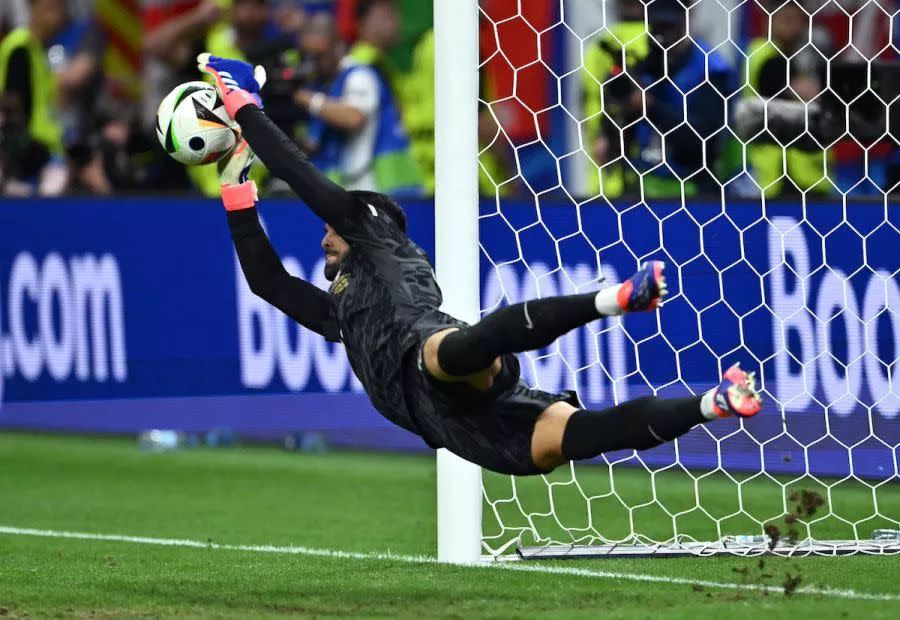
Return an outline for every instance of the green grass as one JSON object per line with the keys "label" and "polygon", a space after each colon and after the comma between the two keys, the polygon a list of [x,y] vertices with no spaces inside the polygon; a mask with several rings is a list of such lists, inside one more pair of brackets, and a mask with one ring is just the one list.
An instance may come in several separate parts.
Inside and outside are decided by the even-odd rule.
{"label": "green grass", "polygon": [[[897,597],[890,601],[847,599],[818,594],[766,595],[757,590],[697,589],[687,584],[653,583],[598,576],[521,572],[372,558],[352,559],[0,534],[0,616],[65,617],[255,617],[291,614],[322,617],[411,617],[695,618],[699,615],[734,618],[798,616],[892,618],[900,614],[900,585],[896,579],[899,557],[768,559],[765,571],[773,577],[760,579],[756,561],[736,558],[546,562],[536,566],[661,576],[729,583],[761,580],[777,586],[787,572],[802,574],[804,586],[838,588]],[[132,440],[0,434],[0,526],[188,539],[238,545],[293,545],[350,551],[432,555],[435,548],[435,497],[433,457],[342,453],[319,455],[294,454],[263,447],[141,455]],[[696,512],[695,486],[687,474],[660,474],[655,501],[645,473],[621,470],[612,480],[603,468],[579,468],[578,481],[586,495],[599,497],[588,504],[564,470],[551,478],[552,488],[540,479],[517,481],[516,498],[541,531],[562,539],[567,533],[544,516],[551,498],[565,524],[605,520],[604,532],[619,526],[614,506],[602,498],[612,487],[631,504],[648,503],[648,509],[633,517],[647,530],[665,536],[672,528],[672,514],[682,514],[678,526],[705,534],[718,531]],[[699,485],[703,505],[717,519],[733,513],[737,493],[733,482],[708,477]],[[844,486],[833,494],[834,510],[871,514],[872,492]],[[779,513],[771,487],[743,489],[743,499],[760,505],[747,508],[754,514]],[[900,512],[897,484],[877,490],[880,514],[897,519]],[[512,528],[526,523],[521,510],[506,501],[497,506],[503,525]],[[487,476],[491,497],[511,497],[509,478]],[[846,528],[839,520],[824,519],[815,535],[841,534]],[[485,519],[486,534],[496,533],[499,526],[489,509]],[[722,527],[738,531],[746,525],[737,521]]]}

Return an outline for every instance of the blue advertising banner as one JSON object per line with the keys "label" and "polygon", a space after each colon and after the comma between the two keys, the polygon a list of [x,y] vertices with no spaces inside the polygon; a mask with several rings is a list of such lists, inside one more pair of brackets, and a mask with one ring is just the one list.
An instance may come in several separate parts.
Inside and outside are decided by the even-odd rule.
{"label": "blue advertising banner", "polygon": [[[672,397],[708,389],[731,362],[761,371],[768,409],[742,426],[732,419],[698,428],[679,442],[679,461],[687,467],[879,478],[895,477],[900,428],[900,391],[896,379],[900,325],[900,214],[885,205],[825,203],[807,204],[710,203],[582,204],[507,200],[482,204],[482,300],[485,310],[531,297],[591,290],[626,279],[643,259],[660,256],[669,262],[670,299],[659,313],[599,321],[564,337],[548,349],[523,355],[525,380],[549,391],[576,388],[586,406],[599,407],[649,393]],[[6,200],[0,208],[0,427],[124,433],[150,428],[200,430],[227,426],[246,436],[275,438],[294,430],[320,430],[337,444],[382,449],[425,449],[421,440],[383,420],[367,402],[341,348],[305,331],[249,292],[235,259],[221,207],[214,202],[188,199],[68,199],[48,201]],[[320,246],[323,225],[296,201],[270,200],[261,205],[265,225],[288,270],[325,287]],[[408,201],[410,235],[431,254],[433,249],[433,207],[429,201]],[[663,446],[639,457],[650,467],[674,463],[674,446]]]}
{"label": "blue advertising banner", "polygon": [[[176,428],[193,432],[228,426],[247,436],[276,439],[289,431],[314,429],[330,433],[337,443],[385,448],[425,447],[418,438],[389,424],[371,407],[351,371],[342,348],[304,330],[250,293],[236,260],[220,203],[186,199],[126,199],[113,201],[68,199],[48,201],[5,201],[0,210],[0,228],[5,232],[0,254],[0,358],[3,364],[0,425],[8,427],[121,433],[153,428]],[[265,203],[264,222],[289,271],[324,287],[321,241],[324,226],[298,202],[270,200]],[[433,215],[429,203],[409,206],[411,233],[427,248],[433,247]]]}

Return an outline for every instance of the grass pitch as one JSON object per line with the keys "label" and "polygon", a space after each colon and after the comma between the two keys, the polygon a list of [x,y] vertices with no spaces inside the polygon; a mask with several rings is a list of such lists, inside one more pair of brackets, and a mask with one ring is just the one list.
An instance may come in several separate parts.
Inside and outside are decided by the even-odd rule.
{"label": "grass pitch", "polygon": [[[433,457],[340,453],[320,455],[296,454],[263,447],[141,455],[132,440],[0,434],[0,527],[200,541],[199,547],[27,535],[9,530],[0,534],[0,616],[63,617],[263,617],[290,614],[321,617],[415,617],[692,618],[700,616],[739,618],[817,616],[821,618],[896,618],[900,612],[899,557],[767,559],[762,570],[757,561],[734,558],[542,562],[483,568],[445,566],[411,557],[435,553],[435,494]],[[519,485],[517,496],[527,512],[540,513],[551,495],[569,524],[588,519],[586,503],[569,483],[551,487],[538,479]],[[703,505],[716,517],[730,514],[735,484],[711,479],[702,488]],[[687,481],[671,476],[656,482],[666,506],[690,516]],[[646,473],[616,475],[617,492],[639,500],[646,492]],[[896,518],[900,512],[900,491],[894,483],[877,489],[880,513]],[[599,470],[577,476],[590,495],[602,495],[608,482]],[[846,489],[832,501],[872,506],[872,491]],[[671,518],[650,511],[641,516],[650,530],[671,528]],[[778,588],[786,574],[802,576],[801,589],[788,598]],[[297,546],[355,554],[312,555],[303,550],[249,548],[254,545]],[[522,511],[504,503],[497,507],[505,526],[514,527]],[[509,479],[488,477],[492,496],[503,497]],[[843,524],[822,522],[818,536],[842,533]],[[693,517],[699,535],[710,530],[710,519]],[[763,502],[762,489],[747,496]],[[498,527],[485,519],[485,534]],[[761,591],[756,582],[771,584],[771,591]]]}

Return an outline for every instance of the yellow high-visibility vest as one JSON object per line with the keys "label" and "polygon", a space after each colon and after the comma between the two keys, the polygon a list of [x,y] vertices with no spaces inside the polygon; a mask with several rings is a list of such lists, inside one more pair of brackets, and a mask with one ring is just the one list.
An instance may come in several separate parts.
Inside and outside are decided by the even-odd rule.
{"label": "yellow high-visibility vest", "polygon": [[[803,150],[793,147],[784,148],[776,143],[755,142],[747,145],[747,158],[751,165],[750,174],[760,186],[766,198],[773,198],[780,194],[784,186],[785,178],[789,179],[802,191],[811,190],[824,193],[829,191],[830,185],[827,180],[827,161],[825,149],[815,151]],[[769,39],[759,38],[751,42],[747,61],[748,83],[744,90],[745,97],[758,97],[759,80],[762,69],[766,62],[780,55],[778,48]]]}
{"label": "yellow high-visibility vest", "polygon": [[583,70],[583,115],[584,145],[591,158],[587,175],[588,181],[587,192],[592,196],[601,194],[609,198],[621,196],[625,188],[625,167],[619,164],[611,164],[599,169],[593,161],[592,151],[595,140],[601,135],[603,114],[603,95],[602,84],[610,78],[613,66],[621,62],[621,58],[612,56],[600,43],[615,50],[625,50],[626,63],[634,63],[643,60],[649,54],[649,41],[644,22],[624,21],[614,25],[607,30],[585,50]]}
{"label": "yellow high-visibility vest", "polygon": [[12,31],[0,43],[0,93],[5,92],[10,58],[15,50],[23,47],[28,53],[30,64],[30,71],[32,95],[32,108],[28,126],[29,134],[36,140],[44,144],[53,155],[63,155],[62,134],[62,127],[55,114],[57,99],[56,81],[50,66],[46,51],[41,44],[27,28],[22,27]]}

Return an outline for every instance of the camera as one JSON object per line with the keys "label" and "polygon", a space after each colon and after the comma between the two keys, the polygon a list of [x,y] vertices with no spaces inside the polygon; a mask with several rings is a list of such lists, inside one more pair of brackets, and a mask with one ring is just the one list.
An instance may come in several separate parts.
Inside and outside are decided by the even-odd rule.
{"label": "camera", "polygon": [[864,147],[869,147],[887,138],[900,142],[900,118],[895,105],[886,104],[900,96],[900,61],[873,61],[870,68],[866,63],[835,61],[829,65],[829,89],[809,103],[779,99],[750,98],[741,100],[736,106],[733,127],[737,136],[742,140],[757,139],[791,145],[801,149],[814,150],[833,143],[848,133]]}
{"label": "camera", "polygon": [[284,66],[269,73],[265,88],[266,106],[266,112],[276,125],[289,135],[293,135],[295,131],[295,126],[309,117],[307,111],[295,102],[294,97],[297,91],[304,88],[310,88],[313,82],[311,66],[307,63],[302,63],[298,66]]}

